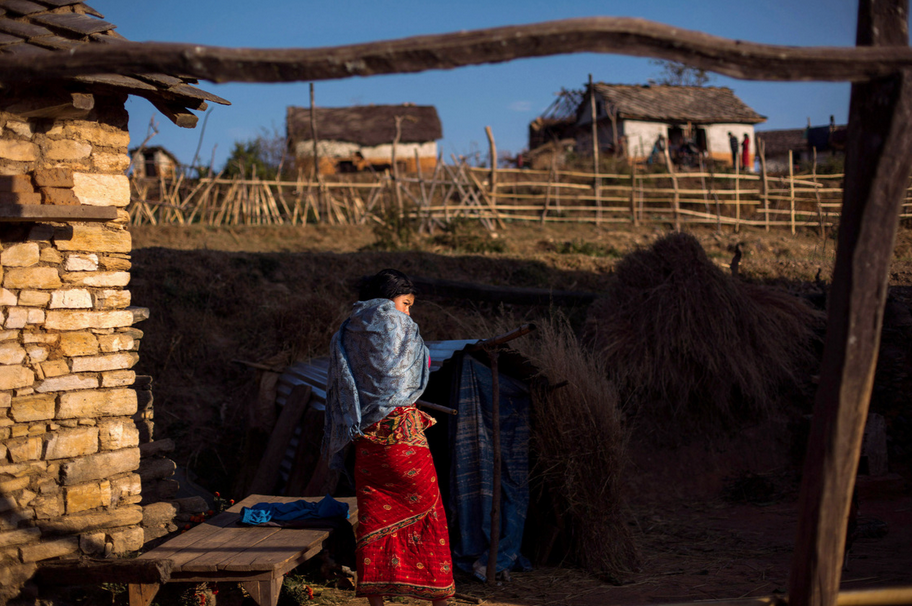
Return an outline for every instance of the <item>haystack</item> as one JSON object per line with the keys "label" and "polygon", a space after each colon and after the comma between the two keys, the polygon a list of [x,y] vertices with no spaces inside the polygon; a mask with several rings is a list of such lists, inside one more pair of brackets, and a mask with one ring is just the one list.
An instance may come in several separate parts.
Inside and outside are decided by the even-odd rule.
{"label": "haystack", "polygon": [[782,291],[744,282],[723,271],[708,258],[698,241],[691,235],[676,232],[657,241],[651,248],[632,252],[617,264],[615,276],[604,296],[591,306],[584,328],[585,340],[602,356],[628,410],[643,426],[668,434],[685,430],[703,431],[736,426],[738,421],[771,416],[796,386],[806,385],[815,368],[815,330],[822,326],[823,316],[802,300]]}

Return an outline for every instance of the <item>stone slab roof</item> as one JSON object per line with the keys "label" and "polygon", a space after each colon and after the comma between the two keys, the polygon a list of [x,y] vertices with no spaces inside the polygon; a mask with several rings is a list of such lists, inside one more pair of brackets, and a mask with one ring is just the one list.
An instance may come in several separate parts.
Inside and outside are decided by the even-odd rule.
{"label": "stone slab roof", "polygon": [[[400,143],[430,142],[442,138],[442,126],[435,106],[398,105],[374,105],[333,108],[315,108],[316,129],[319,140],[352,142],[364,146],[373,146],[392,143],[396,134],[395,118],[402,115]],[[310,122],[310,108],[292,106],[287,108],[287,132],[290,142],[313,140]]]}
{"label": "stone slab roof", "polygon": [[[103,15],[79,0],[0,0],[0,54],[13,55],[37,55],[75,48],[87,44],[106,44],[115,45],[127,40],[113,30],[116,26],[103,20]],[[226,100],[193,86],[197,81],[193,78],[162,74],[138,73],[131,76],[108,74],[77,76],[67,80],[85,92],[115,91],[141,96],[149,100],[164,114],[180,126],[195,126],[195,116],[186,110],[204,110],[208,101],[224,105],[231,104]]]}
{"label": "stone slab roof", "polygon": [[731,89],[724,87],[709,87],[654,85],[625,85],[597,83],[593,85],[598,94],[611,106],[617,108],[619,118],[640,120],[683,123],[688,122],[704,124],[711,123],[741,123],[754,124],[763,122],[767,119],[753,110],[736,96]]}

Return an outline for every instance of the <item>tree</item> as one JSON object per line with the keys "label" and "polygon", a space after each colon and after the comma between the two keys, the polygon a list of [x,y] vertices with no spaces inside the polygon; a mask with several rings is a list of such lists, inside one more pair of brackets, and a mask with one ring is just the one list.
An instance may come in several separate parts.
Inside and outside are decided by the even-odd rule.
{"label": "tree", "polygon": [[283,167],[285,159],[286,140],[274,128],[272,134],[264,128],[258,136],[245,142],[236,141],[225,166],[225,175],[229,177],[240,175],[248,178],[254,174],[260,179],[274,179],[279,174]]}
{"label": "tree", "polygon": [[704,86],[712,80],[713,76],[704,69],[691,67],[685,64],[673,61],[653,60],[649,62],[662,68],[659,76],[653,81],[657,84],[661,85],[684,86]]}

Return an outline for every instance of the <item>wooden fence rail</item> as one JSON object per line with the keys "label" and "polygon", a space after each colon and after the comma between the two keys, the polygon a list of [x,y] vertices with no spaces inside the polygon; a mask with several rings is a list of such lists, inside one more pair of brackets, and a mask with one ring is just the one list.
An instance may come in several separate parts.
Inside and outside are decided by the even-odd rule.
{"label": "wooden fence rail", "polygon": [[[607,223],[674,223],[682,225],[721,225],[787,228],[814,227],[822,230],[838,224],[843,191],[843,174],[787,176],[692,172],[643,173],[635,170],[625,174],[600,173],[597,193],[592,172],[476,168],[461,163],[439,165],[432,175],[403,175],[397,179],[387,172],[372,175],[342,176],[314,181],[290,181],[215,177],[198,179],[133,178],[130,211],[132,224],[280,225],[385,223],[395,216],[417,220],[423,229],[445,225],[455,219],[477,220],[490,230],[504,221]],[[908,188],[901,218],[912,219],[912,189]]]}

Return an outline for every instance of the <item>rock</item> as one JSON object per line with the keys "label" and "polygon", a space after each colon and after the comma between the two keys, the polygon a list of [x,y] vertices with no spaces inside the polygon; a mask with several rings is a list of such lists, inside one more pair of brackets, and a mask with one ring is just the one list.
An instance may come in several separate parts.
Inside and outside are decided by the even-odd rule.
{"label": "rock", "polygon": [[113,553],[116,555],[121,555],[141,549],[144,541],[144,533],[142,527],[132,527],[114,532],[110,532],[109,535],[113,544]]}
{"label": "rock", "polygon": [[77,206],[81,204],[73,189],[66,188],[42,187],[40,192],[43,204],[49,205],[72,206]]}
{"label": "rock", "polygon": [[120,387],[133,385],[135,378],[135,372],[131,370],[118,370],[116,371],[110,371],[102,374],[102,387]]}
{"label": "rock", "polygon": [[70,373],[69,367],[66,360],[59,359],[57,360],[45,361],[40,365],[46,379],[61,376]]}
{"label": "rock", "polygon": [[113,353],[105,355],[73,358],[71,364],[73,372],[97,372],[128,369],[133,367],[138,361],[139,357],[135,352],[125,352],[121,353]]}
{"label": "rock", "polygon": [[141,458],[144,458],[163,455],[163,454],[173,452],[175,445],[173,441],[169,438],[149,442],[139,445],[141,454]]}
{"label": "rock", "polygon": [[138,506],[128,505],[105,511],[84,513],[69,515],[46,521],[39,520],[37,525],[45,534],[77,534],[93,530],[137,525],[141,523],[142,517],[142,509]]}
{"label": "rock", "polygon": [[69,487],[65,489],[66,514],[71,514],[91,510],[103,506],[105,502],[102,497],[102,492],[98,483],[93,482]]}
{"label": "rock", "polygon": [[119,332],[111,335],[102,335],[98,336],[98,340],[99,346],[102,352],[112,352],[131,351],[135,349],[135,339],[129,334]]}
{"label": "rock", "polygon": [[56,289],[62,285],[57,269],[50,267],[28,267],[26,268],[15,268],[7,270],[4,275],[3,282],[3,286],[12,289]]}
{"label": "rock", "polygon": [[143,509],[143,520],[142,525],[145,527],[166,526],[172,523],[177,511],[175,507],[171,503],[163,502],[148,504]]}
{"label": "rock", "polygon": [[26,358],[26,352],[17,342],[7,342],[5,343],[0,343],[0,364],[7,365],[18,365]]}
{"label": "rock", "polygon": [[61,483],[67,486],[104,478],[110,477],[116,474],[134,471],[139,467],[139,448],[128,448],[123,450],[105,452],[84,457],[61,466]]}
{"label": "rock", "polygon": [[62,277],[64,282],[70,284],[79,286],[102,287],[124,287],[130,282],[130,276],[129,272],[76,272],[74,273],[65,273]]}
{"label": "rock", "polygon": [[75,172],[73,176],[74,180],[74,185],[73,189],[82,204],[97,206],[108,206],[125,207],[130,203],[130,188],[128,176],[122,175],[107,175]]}
{"label": "rock", "polygon": [[50,293],[42,291],[26,290],[19,293],[19,304],[28,307],[45,307],[50,300]]}
{"label": "rock", "polygon": [[126,154],[101,153],[97,152],[92,155],[93,166],[98,172],[118,173],[122,173],[127,170],[130,164],[130,157]]}
{"label": "rock", "polygon": [[56,396],[51,395],[36,395],[30,396],[13,398],[11,404],[11,415],[16,422],[28,422],[53,419],[55,415]]}
{"label": "rock", "polygon": [[60,337],[60,349],[65,356],[72,357],[94,355],[99,352],[99,344],[96,336],[89,332],[84,331],[62,333]]}
{"label": "rock", "polygon": [[90,390],[98,387],[98,379],[91,375],[79,375],[71,374],[57,377],[49,377],[39,383],[35,389],[38,393],[45,393],[59,391],[82,390]]}
{"label": "rock", "polygon": [[87,254],[74,254],[68,255],[66,259],[65,270],[68,271],[97,271],[99,264],[98,255],[93,253]]}
{"label": "rock", "polygon": [[[6,532],[0,532],[0,548],[32,542],[40,538],[42,532],[37,528],[26,528],[24,529],[19,529]],[[173,506],[170,507],[173,511]]]}
{"label": "rock", "polygon": [[169,459],[161,458],[149,458],[142,459],[138,471],[144,485],[151,480],[165,479],[171,477],[176,469],[176,464]]}
{"label": "rock", "polygon": [[80,550],[84,553],[90,555],[96,555],[104,552],[106,540],[106,534],[102,532],[83,533],[79,538]]}
{"label": "rock", "polygon": [[20,462],[39,460],[41,458],[43,441],[40,437],[31,436],[12,439],[7,441],[5,445],[7,447],[10,460],[15,463]]}
{"label": "rock", "polygon": [[199,496],[195,496],[178,499],[175,499],[175,503],[179,506],[181,513],[190,514],[196,514],[204,512],[208,510],[209,506],[205,499]]}
{"label": "rock", "polygon": [[6,247],[0,254],[0,264],[6,267],[29,267],[38,263],[39,261],[40,252],[38,244],[34,242],[25,242]]}
{"label": "rock", "polygon": [[78,251],[100,253],[123,252],[128,254],[131,250],[131,237],[128,231],[120,229],[108,229],[100,225],[74,225],[57,228],[53,236],[54,242],[58,249],[65,252]]}
{"label": "rock", "polygon": [[95,293],[94,298],[95,307],[103,309],[122,309],[128,307],[131,302],[131,294],[128,290],[112,289],[106,289]]}
{"label": "rock", "polygon": [[47,313],[46,328],[54,330],[78,330],[86,328],[113,328],[131,326],[134,321],[133,314],[129,311],[60,311],[52,310]]}
{"label": "rock", "polygon": [[80,457],[97,453],[99,446],[99,430],[95,427],[81,427],[83,428],[66,429],[52,433],[50,438],[45,443],[44,460],[51,460]]}
{"label": "rock", "polygon": [[31,386],[34,382],[34,372],[27,368],[22,366],[17,366],[0,366],[0,390],[8,390]]}
{"label": "rock", "polygon": [[60,140],[56,141],[49,141],[45,148],[45,158],[57,161],[77,161],[85,159],[89,157],[92,151],[92,146],[88,143],[80,141],[68,140]]}
{"label": "rock", "polygon": [[0,306],[13,306],[17,305],[18,301],[17,296],[10,291],[4,288],[0,288]]}
{"label": "rock", "polygon": [[0,158],[14,161],[27,162],[32,162],[37,160],[39,150],[37,145],[30,142],[7,139],[0,139]]}
{"label": "rock", "polygon": [[49,187],[72,188],[74,184],[71,170],[64,168],[47,168],[43,169],[36,169],[33,174],[34,182],[40,187]]}
{"label": "rock", "polygon": [[68,392],[60,395],[60,401],[57,413],[57,419],[78,418],[93,418],[103,416],[126,416],[135,414],[137,410],[137,402],[136,391],[129,389],[113,389],[104,391],[90,390]]}
{"label": "rock", "polygon": [[52,541],[46,541],[33,546],[20,547],[20,557],[23,562],[35,562],[68,555],[78,550],[78,539],[74,536]]}
{"label": "rock", "polygon": [[139,431],[131,419],[101,419],[98,424],[100,444],[102,450],[117,450],[125,448],[136,447],[139,443]]}

